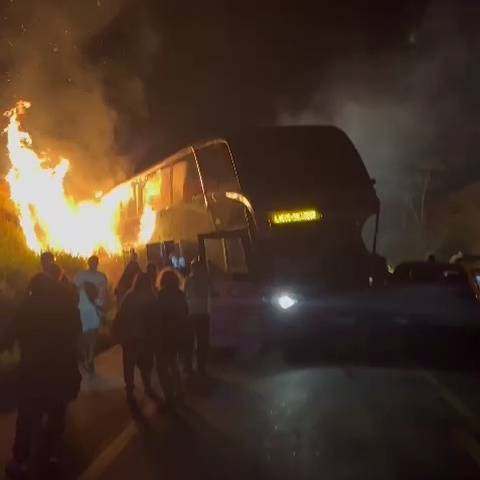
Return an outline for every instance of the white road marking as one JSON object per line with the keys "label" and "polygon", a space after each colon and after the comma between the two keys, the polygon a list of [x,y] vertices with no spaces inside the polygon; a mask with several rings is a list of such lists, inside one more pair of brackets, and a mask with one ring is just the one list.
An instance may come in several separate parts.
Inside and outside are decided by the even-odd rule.
{"label": "white road marking", "polygon": [[463,417],[469,422],[470,426],[474,428],[476,432],[480,433],[480,417],[475,413],[456,395],[445,385],[438,380],[435,376],[428,372],[423,372],[423,375],[426,380],[436,388],[443,400],[447,403]]}
{"label": "white road marking", "polygon": [[[446,386],[438,380],[435,376],[428,372],[423,372],[423,375],[426,380],[435,387],[444,401],[448,404],[459,414],[468,421],[468,425],[473,428],[474,432],[480,433],[480,417],[475,413]],[[468,453],[480,468],[480,444],[474,436],[465,429],[460,429],[454,432],[454,438]]]}
{"label": "white road marking", "polygon": [[78,480],[92,480],[100,478],[105,471],[126,447],[130,441],[136,434],[138,431],[135,422],[131,421],[125,428],[99,455],[80,476]]}
{"label": "white road marking", "polygon": [[[139,431],[136,423],[133,419],[125,427],[120,434],[111,441],[105,448],[92,462],[82,474],[78,478],[78,480],[94,480],[102,477],[107,469],[124,450]],[[156,411],[156,403],[150,401],[142,411],[143,418],[148,418],[154,415]]]}

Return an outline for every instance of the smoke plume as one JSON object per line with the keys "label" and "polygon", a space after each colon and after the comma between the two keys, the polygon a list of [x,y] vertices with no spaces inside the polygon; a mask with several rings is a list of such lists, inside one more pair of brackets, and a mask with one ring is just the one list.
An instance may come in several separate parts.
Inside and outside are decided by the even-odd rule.
{"label": "smoke plume", "polygon": [[[31,100],[32,106],[25,118],[25,123],[33,138],[35,149],[48,153],[54,159],[59,155],[70,159],[72,165],[67,188],[79,195],[90,195],[94,189],[107,189],[124,177],[130,167],[118,148],[117,136],[124,120],[121,113],[128,111],[129,121],[141,121],[147,114],[143,84],[135,71],[129,70],[129,63],[112,60],[104,49],[104,35],[128,6],[126,0],[44,0],[37,2],[11,1],[2,5],[0,14],[3,18],[2,41],[0,59],[6,87],[2,92],[0,102],[4,109],[10,108],[19,99]],[[132,48],[140,45],[143,56],[136,60],[145,64],[157,43],[139,7],[139,13],[130,17],[132,29],[136,33],[136,22],[141,20],[142,26],[131,40]],[[120,98],[117,108],[113,100]]]}
{"label": "smoke plume", "polygon": [[[476,8],[456,8],[453,3],[433,2],[418,26],[405,35],[403,46],[379,57],[361,56],[351,63],[338,63],[329,71],[329,77],[315,93],[307,107],[299,110],[280,109],[279,123],[329,123],[338,125],[348,133],[362,155],[371,176],[377,180],[377,188],[383,207],[380,248],[387,256],[396,260],[409,255],[413,257],[423,256],[427,251],[441,249],[443,238],[428,238],[428,212],[444,204],[449,193],[472,181],[480,172],[478,157],[478,130],[480,123],[480,114],[473,100],[480,78],[480,72],[473,52],[477,51],[480,41],[480,36],[475,29],[469,29],[480,13]],[[438,217],[445,223],[446,213]]]}

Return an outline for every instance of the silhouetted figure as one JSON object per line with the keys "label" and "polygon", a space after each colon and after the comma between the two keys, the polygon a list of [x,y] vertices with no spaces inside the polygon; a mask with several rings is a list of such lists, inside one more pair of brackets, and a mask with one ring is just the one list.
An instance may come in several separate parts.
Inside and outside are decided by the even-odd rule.
{"label": "silhouetted figure", "polygon": [[81,356],[85,370],[90,374],[94,374],[95,370],[95,351],[99,329],[104,313],[104,309],[107,297],[107,287],[108,283],[106,275],[98,271],[99,258],[95,255],[88,258],[88,269],[83,271],[78,272],[74,279],[74,282],[78,290],[79,299],[78,303],[81,315],[83,334],[80,344]]}
{"label": "silhouetted figure", "polygon": [[[47,251],[40,254],[40,259],[41,269],[44,274],[50,276],[48,277],[55,278],[58,274],[59,268],[55,261],[55,258],[52,252]],[[27,294],[29,294],[31,290],[31,283],[35,277],[36,278],[37,274],[35,274],[30,281],[27,290]],[[60,274],[63,276],[63,273]]]}
{"label": "silhouetted figure", "polygon": [[166,402],[168,406],[173,406],[176,399],[181,399],[184,393],[181,373],[179,369],[179,362],[184,365],[187,372],[191,374],[193,333],[188,316],[188,309],[185,296],[180,287],[180,278],[178,273],[170,269],[164,269],[160,275],[160,290],[158,295],[156,319],[152,326],[152,331],[155,344],[155,354],[158,376],[164,392]]}
{"label": "silhouetted figure", "polygon": [[41,264],[42,268],[42,271],[47,274],[50,275],[52,274],[52,266],[55,265],[55,258],[52,252],[46,251],[41,254],[40,259]]}
{"label": "silhouetted figure", "polygon": [[431,254],[428,254],[427,258],[427,262],[430,263],[435,263],[436,261],[436,257],[433,253],[429,253]]}
{"label": "silhouetted figure", "polygon": [[147,269],[146,271],[149,276],[151,280],[151,283],[155,293],[157,292],[158,271],[157,264],[151,262],[147,264]]}
{"label": "silhouetted figure", "polygon": [[116,333],[122,346],[123,354],[123,367],[126,393],[129,400],[133,400],[134,390],[134,375],[135,367],[139,367],[146,395],[155,396],[151,384],[151,375],[153,364],[153,353],[151,335],[151,328],[156,312],[156,297],[152,289],[151,278],[147,273],[140,273],[136,278],[134,285],[123,301],[116,320]]}
{"label": "silhouetted figure", "polygon": [[[58,280],[66,287],[72,298],[74,302],[78,302],[78,293],[75,285],[71,283],[64,271],[59,267],[52,252],[46,251],[41,254],[40,259],[42,270],[42,272]],[[29,286],[26,290],[30,290]]]}
{"label": "silhouetted figure", "polygon": [[191,272],[185,282],[185,291],[191,323],[193,327],[197,347],[196,356],[198,371],[202,374],[206,374],[206,366],[209,354],[210,336],[210,284],[207,271],[199,260],[194,260],[191,264]]}
{"label": "silhouetted figure", "polygon": [[63,441],[67,404],[78,395],[81,378],[77,363],[76,348],[78,338],[81,333],[81,324],[79,311],[67,289],[59,280],[61,269],[54,264],[49,266],[49,274],[41,273],[34,276],[30,282],[28,295],[18,309],[16,320],[16,337],[20,348],[21,356],[18,372],[18,412],[12,462],[5,468],[9,477],[16,478],[26,475],[31,467],[33,436],[41,430],[42,420],[44,420],[42,442],[49,468],[56,470],[59,465]]}
{"label": "silhouetted figure", "polygon": [[137,253],[133,250],[130,251],[131,255],[130,260],[126,266],[122,275],[119,281],[115,290],[118,305],[120,305],[125,297],[132,287],[135,279],[137,275],[141,272],[140,266],[138,261],[138,257]]}

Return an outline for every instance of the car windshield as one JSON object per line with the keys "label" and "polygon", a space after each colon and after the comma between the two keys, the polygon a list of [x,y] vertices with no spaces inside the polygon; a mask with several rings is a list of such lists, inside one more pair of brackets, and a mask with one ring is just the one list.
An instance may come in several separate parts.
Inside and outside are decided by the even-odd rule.
{"label": "car windshield", "polygon": [[[473,298],[475,293],[470,283],[468,273],[462,268],[454,265],[430,263],[426,262],[420,263],[407,263],[398,265],[393,275],[391,284],[394,286],[431,287],[448,292],[468,298]],[[439,302],[445,300],[439,298]]]}
{"label": "car windshield", "polygon": [[463,285],[468,284],[468,277],[465,271],[453,265],[443,265],[428,263],[422,263],[410,264],[408,263],[397,266],[393,275],[393,279],[395,283],[403,283],[418,284],[423,283],[453,285]]}

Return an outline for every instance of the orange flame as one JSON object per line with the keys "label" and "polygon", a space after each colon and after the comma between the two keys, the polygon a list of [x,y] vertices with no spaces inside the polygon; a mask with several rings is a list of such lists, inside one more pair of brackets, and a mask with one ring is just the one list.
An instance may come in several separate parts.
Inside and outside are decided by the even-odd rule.
{"label": "orange flame", "polygon": [[[54,168],[45,166],[51,163],[49,157],[40,157],[32,147],[32,139],[28,133],[20,128],[19,116],[31,106],[29,102],[19,101],[15,107],[5,113],[10,122],[4,131],[7,135],[7,147],[11,164],[11,168],[6,177],[10,187],[11,196],[18,209],[19,219],[28,247],[38,253],[45,250],[63,251],[74,255],[87,256],[102,248],[109,254],[121,253],[122,244],[117,232],[121,214],[121,206],[131,200],[133,196],[131,185],[127,182],[122,184],[105,194],[97,192],[95,200],[78,202],[65,194],[64,179],[69,172],[70,164],[67,159],[62,159]],[[155,223],[155,213],[147,204],[141,217],[139,243],[147,243],[153,234]]]}
{"label": "orange flame", "polygon": [[156,213],[150,205],[146,205],[140,220],[140,228],[138,242],[140,244],[145,244],[149,242],[153,235],[155,229],[156,221]]}

